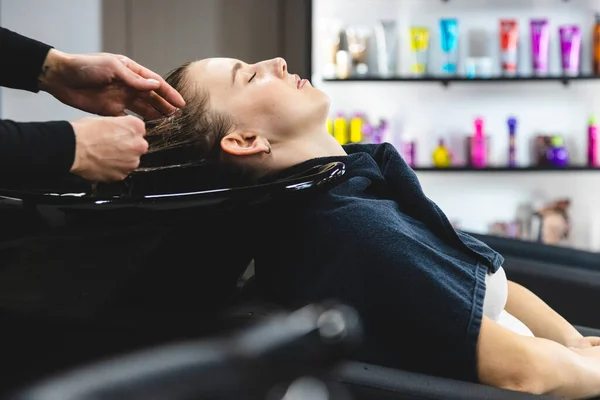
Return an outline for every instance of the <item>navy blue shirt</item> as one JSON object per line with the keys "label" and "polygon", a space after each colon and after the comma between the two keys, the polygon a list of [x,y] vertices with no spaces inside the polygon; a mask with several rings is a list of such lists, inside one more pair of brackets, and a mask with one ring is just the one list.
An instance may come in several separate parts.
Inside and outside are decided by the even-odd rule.
{"label": "navy blue shirt", "polygon": [[335,299],[353,306],[360,312],[365,329],[365,340],[354,358],[375,364],[477,382],[476,349],[482,319],[486,272],[498,270],[504,259],[481,242],[463,233],[455,231],[442,211],[425,196],[415,174],[391,145],[345,145],[348,156],[319,158],[305,162],[285,172],[292,173],[331,161],[343,161],[347,168],[347,180],[327,192],[273,209],[259,218],[264,223],[255,259],[257,280],[268,299],[289,307],[298,307],[310,302]]}

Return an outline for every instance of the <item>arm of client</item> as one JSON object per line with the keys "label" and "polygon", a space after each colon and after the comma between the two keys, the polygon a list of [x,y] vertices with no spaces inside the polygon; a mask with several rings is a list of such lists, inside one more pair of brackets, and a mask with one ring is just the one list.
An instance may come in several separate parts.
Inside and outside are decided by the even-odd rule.
{"label": "arm of client", "polygon": [[514,282],[508,281],[508,297],[505,310],[527,325],[536,337],[548,339],[556,342],[568,347],[579,347],[581,348],[594,346],[600,344],[598,338],[591,337],[585,338],[566,320],[538,297],[526,288]]}
{"label": "arm of client", "polygon": [[499,325],[485,316],[481,326],[477,349],[477,371],[481,382],[492,386],[538,394],[547,394],[574,399],[593,397],[600,394],[600,353],[597,348],[583,349],[576,352],[550,340],[519,335]]}

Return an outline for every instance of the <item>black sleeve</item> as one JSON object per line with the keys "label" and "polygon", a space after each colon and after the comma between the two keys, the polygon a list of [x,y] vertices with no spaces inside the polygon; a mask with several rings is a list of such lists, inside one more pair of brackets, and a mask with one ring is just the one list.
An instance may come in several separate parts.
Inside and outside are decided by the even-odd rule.
{"label": "black sleeve", "polygon": [[0,120],[0,185],[19,183],[47,178],[54,178],[68,173],[74,161],[75,151],[75,135],[71,124],[65,121],[47,122],[18,123],[8,120]]}
{"label": "black sleeve", "polygon": [[[7,120],[0,120],[0,185],[22,183],[47,178],[53,178],[69,172],[73,163],[75,152],[75,136],[71,124],[65,121],[53,122],[18,123]],[[0,86],[35,92],[39,91],[38,80],[45,58],[52,47],[43,43],[25,37],[6,29],[0,27]]]}
{"label": "black sleeve", "polygon": [[48,53],[52,47],[43,43],[25,37],[6,29],[0,27],[0,86],[11,88],[26,90],[32,92],[39,92],[38,77],[42,71],[42,67]]}

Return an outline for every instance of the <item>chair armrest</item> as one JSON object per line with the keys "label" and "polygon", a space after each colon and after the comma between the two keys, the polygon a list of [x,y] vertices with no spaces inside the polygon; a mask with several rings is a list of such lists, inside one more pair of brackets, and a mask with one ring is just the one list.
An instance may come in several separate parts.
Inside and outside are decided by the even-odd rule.
{"label": "chair armrest", "polygon": [[482,241],[504,256],[509,256],[560,265],[600,271],[600,253],[596,253],[578,249],[560,246],[549,245],[541,243],[489,235],[466,232],[464,232]]}
{"label": "chair armrest", "polygon": [[349,361],[341,364],[330,374],[329,379],[344,384],[352,395],[353,400],[402,400],[406,399],[435,400],[556,400],[556,397],[535,395],[495,388],[489,386],[410,372],[362,363]]}

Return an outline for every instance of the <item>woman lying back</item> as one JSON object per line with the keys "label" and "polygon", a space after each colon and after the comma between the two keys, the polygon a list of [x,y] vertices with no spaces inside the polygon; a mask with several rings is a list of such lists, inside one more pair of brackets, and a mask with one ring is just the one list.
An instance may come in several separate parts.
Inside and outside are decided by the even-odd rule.
{"label": "woman lying back", "polygon": [[[233,59],[207,59],[180,66],[166,80],[182,94],[187,103],[181,114],[162,122],[149,132],[153,149],[177,149],[190,160],[206,157],[234,167],[246,174],[257,178],[302,170],[329,161],[344,161],[348,179],[328,192],[304,200],[284,210],[270,210],[260,217],[261,225],[256,227],[256,277],[268,299],[290,307],[334,297],[357,308],[365,325],[365,342],[356,357],[363,361],[533,393],[547,393],[570,398],[583,398],[600,394],[600,339],[582,336],[569,323],[527,289],[506,279],[502,266],[503,258],[484,244],[452,228],[443,212],[425,196],[415,175],[390,144],[340,146],[325,129],[330,99],[306,80],[289,73],[284,59],[275,59],[250,65]],[[231,235],[232,250],[238,240],[255,240]]]}

